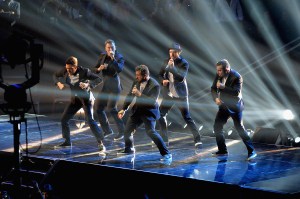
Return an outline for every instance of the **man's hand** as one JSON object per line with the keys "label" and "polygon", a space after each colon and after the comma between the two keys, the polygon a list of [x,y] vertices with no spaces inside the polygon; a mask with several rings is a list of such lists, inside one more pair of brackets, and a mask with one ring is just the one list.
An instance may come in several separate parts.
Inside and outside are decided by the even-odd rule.
{"label": "man's hand", "polygon": [[141,95],[141,92],[137,89],[136,85],[135,85],[132,90],[132,94],[138,97],[142,96]]}
{"label": "man's hand", "polygon": [[120,110],[118,113],[118,118],[121,119],[122,119],[125,113],[125,111],[124,110]]}
{"label": "man's hand", "polygon": [[215,102],[217,105],[221,105],[223,103],[220,98],[216,98],[215,101]]}
{"label": "man's hand", "polygon": [[163,80],[162,84],[164,85],[162,86],[167,86],[169,82],[169,80]]}
{"label": "man's hand", "polygon": [[171,59],[169,59],[168,64],[168,66],[172,68],[173,66],[174,68],[174,61],[171,57]]}
{"label": "man's hand", "polygon": [[65,86],[63,83],[59,82],[58,81],[57,86],[60,90],[63,90]]}
{"label": "man's hand", "polygon": [[225,83],[220,83],[220,81],[218,81],[216,85],[217,88],[220,89],[224,89],[225,87]]}
{"label": "man's hand", "polygon": [[108,65],[109,64],[104,63],[106,64],[100,65],[97,69],[98,73],[99,72],[103,70],[106,70]]}
{"label": "man's hand", "polygon": [[89,86],[89,84],[87,83],[80,82],[79,84],[80,88],[85,89],[87,89]]}

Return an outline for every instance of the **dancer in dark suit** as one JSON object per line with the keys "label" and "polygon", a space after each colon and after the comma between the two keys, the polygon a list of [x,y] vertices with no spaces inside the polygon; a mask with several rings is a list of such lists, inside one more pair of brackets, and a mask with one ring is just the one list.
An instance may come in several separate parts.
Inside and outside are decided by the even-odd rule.
{"label": "dancer in dark suit", "polygon": [[171,107],[177,106],[181,113],[182,117],[186,123],[194,138],[194,143],[196,148],[200,148],[202,144],[200,134],[190,114],[189,106],[189,102],[188,95],[189,95],[187,82],[187,78],[189,67],[189,62],[180,55],[182,51],[181,46],[177,43],[173,43],[169,49],[169,58],[165,60],[165,61],[160,70],[159,75],[159,80],[162,86],[162,101],[160,105],[160,115],[159,121],[160,129],[160,133],[163,139],[168,146],[169,142],[168,135],[167,118],[168,112],[173,108]]}
{"label": "dancer in dark suit", "polygon": [[162,157],[161,161],[169,160],[172,159],[172,156],[159,133],[155,129],[156,121],[159,117],[158,99],[160,92],[160,86],[156,80],[149,76],[149,68],[145,65],[140,65],[135,68],[135,73],[136,79],[133,83],[129,92],[126,97],[124,102],[123,109],[118,112],[119,118],[122,118],[131,103],[135,103],[132,107],[131,112],[127,121],[124,134],[125,145],[125,149],[117,154],[130,154],[135,153],[134,143],[133,138],[133,132],[144,122],[146,132],[147,134],[157,146]]}
{"label": "dancer in dark suit", "polygon": [[91,91],[91,88],[94,88],[99,85],[103,80],[95,74],[89,69],[78,65],[78,61],[76,57],[70,56],[65,63],[65,68],[58,71],[53,74],[53,78],[55,85],[61,90],[65,88],[65,84],[69,85],[71,90],[71,99],[69,103],[66,107],[62,115],[61,120],[62,132],[62,136],[65,140],[64,142],[54,148],[68,147],[72,146],[70,135],[70,121],[77,111],[83,108],[85,113],[86,120],[91,130],[97,141],[100,152],[105,152],[106,149],[103,143],[103,139],[104,139],[102,130],[99,127],[93,117],[93,105],[94,97]]}
{"label": "dancer in dark suit", "polygon": [[242,139],[248,151],[248,160],[254,159],[257,155],[254,148],[253,144],[247,132],[244,127],[243,122],[243,117],[244,103],[242,97],[242,91],[243,79],[241,75],[236,71],[232,69],[229,63],[226,59],[222,59],[216,63],[216,75],[212,84],[211,89],[212,98],[219,107],[215,120],[214,125],[214,131],[216,136],[216,140],[218,148],[218,151],[212,154],[217,156],[222,155],[227,155],[228,153],[224,135],[223,127],[227,122],[230,117],[233,119],[234,125],[239,135]]}
{"label": "dancer in dark suit", "polygon": [[99,121],[104,132],[104,136],[106,137],[113,134],[113,131],[109,123],[107,115],[105,111],[105,107],[112,117],[117,125],[118,130],[118,134],[114,138],[115,142],[116,141],[123,139],[124,130],[125,126],[123,120],[118,118],[117,104],[120,98],[120,94],[122,89],[122,85],[121,85],[119,73],[123,71],[124,65],[125,59],[124,61],[123,55],[116,50],[116,46],[114,41],[110,39],[105,41],[105,52],[100,54],[96,66],[92,70],[92,71],[102,75],[103,79],[103,86],[97,98],[96,103],[97,107],[96,111],[98,116]]}

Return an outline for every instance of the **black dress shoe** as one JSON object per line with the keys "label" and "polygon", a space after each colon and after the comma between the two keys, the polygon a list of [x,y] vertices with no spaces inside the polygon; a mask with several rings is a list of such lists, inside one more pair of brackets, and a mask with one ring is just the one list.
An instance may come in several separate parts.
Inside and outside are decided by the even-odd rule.
{"label": "black dress shoe", "polygon": [[224,156],[228,155],[228,152],[226,151],[216,151],[218,152],[213,152],[212,155],[215,156]]}
{"label": "black dress shoe", "polygon": [[54,147],[57,148],[67,148],[72,147],[72,143],[70,141],[66,141]]}
{"label": "black dress shoe", "polygon": [[126,155],[135,154],[135,150],[136,149],[132,148],[129,150],[121,150],[117,152],[117,155]]}

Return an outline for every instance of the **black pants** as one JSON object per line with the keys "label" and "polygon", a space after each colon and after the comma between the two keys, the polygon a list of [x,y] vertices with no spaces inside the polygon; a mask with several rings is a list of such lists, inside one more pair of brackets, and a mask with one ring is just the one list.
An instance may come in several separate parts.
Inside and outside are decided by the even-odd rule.
{"label": "black pants", "polygon": [[233,119],[234,125],[234,126],[245,145],[248,151],[248,155],[254,151],[254,147],[252,142],[248,134],[243,125],[242,118],[243,112],[232,112],[228,110],[228,109],[224,107],[220,107],[217,113],[214,124],[214,131],[216,136],[216,140],[218,148],[219,151],[223,152],[227,152],[227,150],[223,128],[224,126],[227,122],[230,117]]}
{"label": "black pants", "polygon": [[118,102],[120,98],[120,94],[118,93],[101,92],[98,97],[97,108],[97,110],[96,110],[99,121],[104,132],[108,134],[112,132],[112,128],[110,127],[105,108],[107,108],[107,110],[110,114],[116,123],[117,125],[118,130],[120,134],[124,134],[125,125],[124,124],[123,120],[118,118],[117,102]]}
{"label": "black pants", "polygon": [[169,154],[169,151],[162,138],[159,133],[155,130],[156,121],[153,117],[153,120],[148,117],[141,116],[139,117],[130,116],[127,121],[125,130],[124,134],[125,146],[125,151],[129,151],[130,149],[134,147],[133,132],[143,123],[144,123],[146,132],[147,134],[157,146],[161,155]]}
{"label": "black pants", "polygon": [[61,118],[62,134],[63,138],[70,141],[70,121],[77,112],[79,110],[82,108],[84,109],[85,117],[86,120],[94,136],[95,136],[98,143],[101,143],[103,139],[103,133],[102,131],[97,124],[93,117],[93,106],[92,102],[88,99],[83,99],[76,97],[75,97],[67,106],[64,111]]}
{"label": "black pants", "polygon": [[162,137],[165,142],[168,142],[168,134],[167,121],[166,117],[168,113],[174,105],[176,105],[180,111],[183,118],[194,137],[194,142],[196,143],[201,141],[201,138],[194,121],[191,117],[191,115],[190,117],[188,97],[180,98],[172,98],[168,96],[167,96],[165,97],[164,97],[160,105],[160,117],[159,121],[160,129],[160,133]]}

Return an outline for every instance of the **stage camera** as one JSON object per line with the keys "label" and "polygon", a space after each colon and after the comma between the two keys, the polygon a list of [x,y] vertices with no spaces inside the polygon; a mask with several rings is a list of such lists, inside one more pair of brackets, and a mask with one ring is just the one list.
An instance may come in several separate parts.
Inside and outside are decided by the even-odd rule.
{"label": "stage camera", "polygon": [[[7,37],[3,43],[0,54],[1,55],[0,64],[0,87],[4,89],[4,98],[5,104],[1,104],[0,107],[3,112],[12,116],[21,116],[25,114],[31,107],[31,103],[27,102],[26,89],[30,88],[39,83],[40,77],[40,71],[43,66],[43,45],[35,43],[34,38],[31,36],[21,32],[14,31]],[[13,69],[16,67],[23,65],[27,69],[28,65],[30,68],[30,70],[25,70],[31,72],[31,74],[24,74],[26,79],[23,83],[15,84],[10,84],[6,83],[4,77],[1,76],[2,72],[2,65],[9,65]]]}

